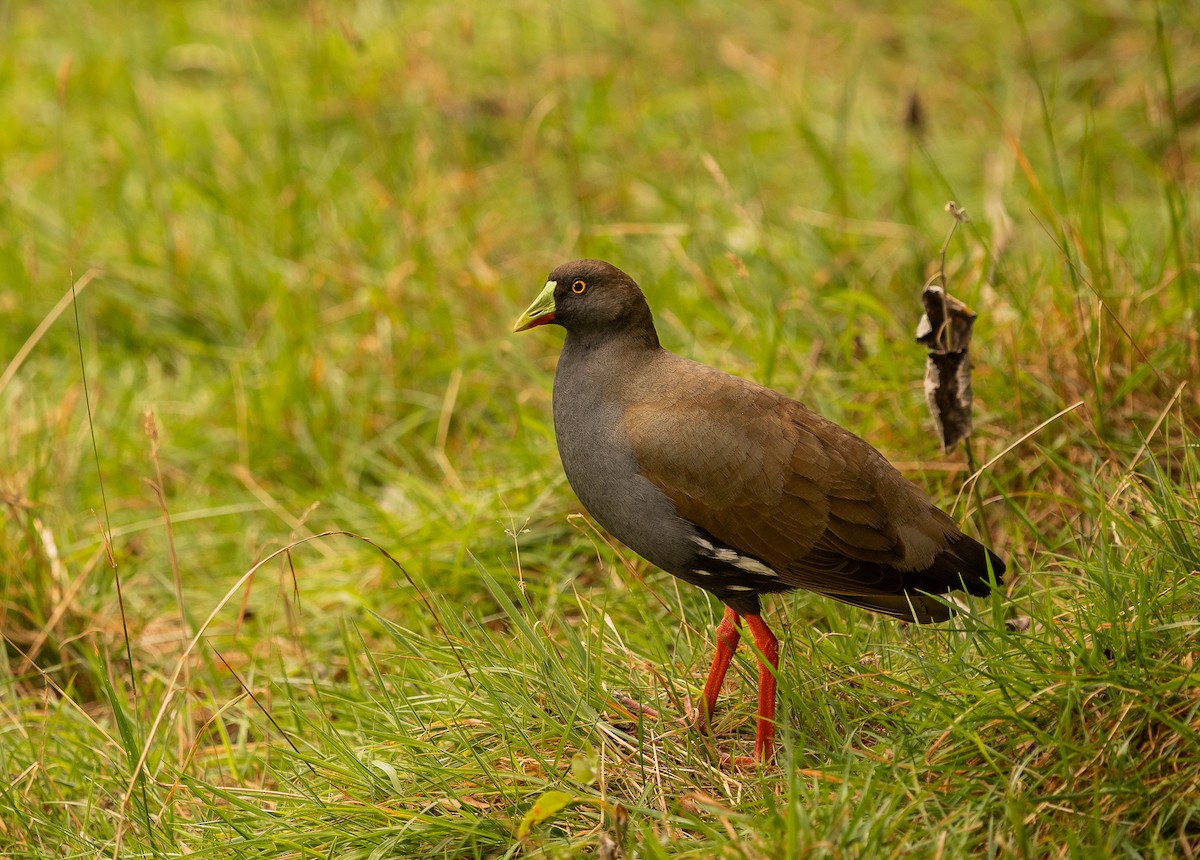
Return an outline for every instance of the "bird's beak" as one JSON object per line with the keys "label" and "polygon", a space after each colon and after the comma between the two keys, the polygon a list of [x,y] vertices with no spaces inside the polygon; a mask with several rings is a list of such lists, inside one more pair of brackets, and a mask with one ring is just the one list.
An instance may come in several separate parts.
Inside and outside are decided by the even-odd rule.
{"label": "bird's beak", "polygon": [[555,301],[554,294],[557,285],[555,281],[548,281],[542,291],[528,308],[518,319],[514,327],[514,332],[520,332],[541,325],[553,322],[555,313]]}

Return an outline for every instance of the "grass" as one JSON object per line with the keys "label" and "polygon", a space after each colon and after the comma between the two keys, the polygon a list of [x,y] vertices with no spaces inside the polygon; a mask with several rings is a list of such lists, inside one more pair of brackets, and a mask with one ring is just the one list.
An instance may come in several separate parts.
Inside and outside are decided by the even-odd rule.
{"label": "grass", "polygon": [[[855,4],[836,13],[788,4],[478,4],[83,4],[0,4],[0,408],[4,416],[0,461],[0,853],[10,857],[492,857],[1194,856],[1200,849],[1200,537],[1200,273],[1196,225],[1197,13],[1191,4],[1002,5]],[[753,749],[752,656],[743,653],[719,706],[716,738],[697,737],[679,719],[703,683],[719,606],[616,546],[578,512],[555,455],[549,403],[557,334],[508,332],[554,263],[581,254],[611,258],[643,283],[669,347],[790,392],[871,440],[1009,560],[1010,586],[950,625],[916,629],[800,593],[772,600],[767,615],[782,639],[780,761],[760,771],[722,767],[720,755]],[[974,455],[940,453],[922,404],[923,350],[913,342],[920,287],[937,268],[952,198],[973,217],[947,249],[949,289],[976,310]]]}

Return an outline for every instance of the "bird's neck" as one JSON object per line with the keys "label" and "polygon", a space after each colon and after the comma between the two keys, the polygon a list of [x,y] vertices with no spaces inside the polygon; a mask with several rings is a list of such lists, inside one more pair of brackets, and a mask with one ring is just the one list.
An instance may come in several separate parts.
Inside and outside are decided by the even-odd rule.
{"label": "bird's neck", "polygon": [[587,391],[604,398],[634,382],[662,351],[653,327],[648,330],[630,330],[615,334],[594,335],[588,332],[568,332],[565,338],[556,373],[556,392],[564,386],[577,392],[575,396],[584,397]]}
{"label": "bird's neck", "polygon": [[649,326],[626,329],[615,333],[611,331],[568,331],[564,340],[563,358],[570,356],[580,359],[590,355],[610,351],[613,356],[628,356],[632,361],[661,349],[660,342],[652,322]]}

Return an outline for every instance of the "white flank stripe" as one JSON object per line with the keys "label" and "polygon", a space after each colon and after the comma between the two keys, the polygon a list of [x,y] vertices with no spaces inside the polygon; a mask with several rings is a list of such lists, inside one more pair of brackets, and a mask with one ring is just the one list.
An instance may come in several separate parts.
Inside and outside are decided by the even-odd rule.
{"label": "white flank stripe", "polygon": [[777,575],[775,571],[753,558],[744,556],[740,556],[734,563],[736,567],[748,572],[769,577],[776,577]]}

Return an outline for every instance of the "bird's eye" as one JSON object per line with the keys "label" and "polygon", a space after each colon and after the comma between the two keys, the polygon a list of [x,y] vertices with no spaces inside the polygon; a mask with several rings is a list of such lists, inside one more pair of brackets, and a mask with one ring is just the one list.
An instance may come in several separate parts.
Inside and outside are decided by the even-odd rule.
{"label": "bird's eye", "polygon": [[587,284],[582,280],[577,279],[572,283],[571,288],[573,293],[578,294],[584,293],[587,288]]}

